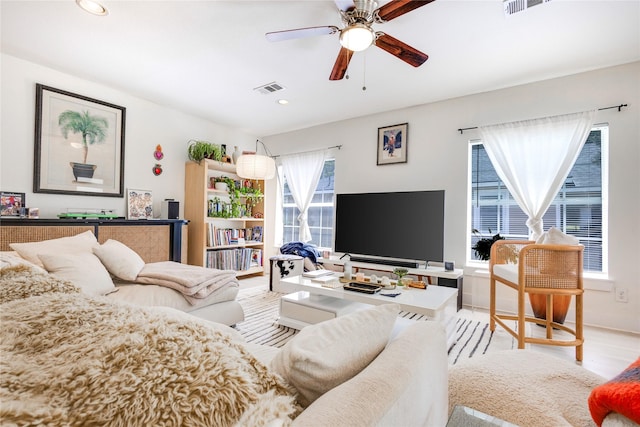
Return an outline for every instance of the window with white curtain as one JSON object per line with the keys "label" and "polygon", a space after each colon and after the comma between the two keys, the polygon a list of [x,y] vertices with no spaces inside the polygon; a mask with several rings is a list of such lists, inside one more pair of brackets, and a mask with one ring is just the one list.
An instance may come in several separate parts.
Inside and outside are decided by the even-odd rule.
{"label": "window with white curtain", "polygon": [[[311,243],[321,248],[331,248],[333,243],[334,209],[334,181],[335,159],[325,160],[323,170],[308,211],[308,223],[311,231],[312,239],[309,243]],[[288,243],[294,241],[299,241],[299,222],[297,219],[300,213],[293,199],[285,178],[283,184],[282,192],[283,196],[282,205],[283,239],[283,243]]]}
{"label": "window with white curtain", "polygon": [[[585,247],[584,254],[584,271],[607,272],[607,182],[608,126],[602,125],[593,128],[565,182],[544,216],[544,230],[555,227],[578,238]],[[479,233],[471,233],[471,247],[478,239],[498,233],[508,239],[528,239],[527,215],[522,211],[497,175],[480,140],[470,143],[471,189],[470,193],[471,215],[471,230],[477,229]],[[473,250],[469,249],[469,260],[477,260]]]}

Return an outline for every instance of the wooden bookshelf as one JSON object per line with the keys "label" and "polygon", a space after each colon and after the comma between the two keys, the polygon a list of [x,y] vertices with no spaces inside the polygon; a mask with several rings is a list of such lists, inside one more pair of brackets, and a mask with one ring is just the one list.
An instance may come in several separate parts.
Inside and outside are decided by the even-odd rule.
{"label": "wooden bookshelf", "polygon": [[227,177],[244,187],[259,188],[264,195],[264,180],[244,180],[237,176],[235,165],[211,160],[204,160],[200,163],[190,161],[185,164],[185,205],[184,210],[185,218],[189,220],[188,259],[189,264],[212,268],[236,270],[239,277],[249,275],[264,274],[264,196],[257,198],[250,212],[245,212],[247,198],[243,196],[238,197],[236,207],[240,207],[240,212],[231,212],[230,205],[232,199],[228,191],[213,189],[212,178]]}

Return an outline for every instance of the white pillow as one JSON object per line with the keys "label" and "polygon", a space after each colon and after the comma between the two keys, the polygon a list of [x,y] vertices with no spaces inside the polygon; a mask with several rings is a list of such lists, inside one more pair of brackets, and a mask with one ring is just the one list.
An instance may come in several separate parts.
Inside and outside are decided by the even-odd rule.
{"label": "white pillow", "polygon": [[126,281],[135,281],[135,280],[145,264],[144,260],[134,251],[122,243],[116,240],[109,239],[104,244],[94,247],[93,251],[110,273],[116,277]]}
{"label": "white pillow", "polygon": [[48,273],[43,268],[32,263],[21,257],[17,252],[13,251],[0,251],[0,269],[18,266],[21,265],[25,265],[37,270],[39,272],[44,273]]}
{"label": "white pillow", "polygon": [[54,254],[52,255],[62,254],[92,253],[92,247],[99,245],[94,235],[91,231],[87,231],[74,236],[48,240],[38,242],[20,243],[12,243],[8,245],[22,257],[34,264],[43,267],[42,261],[38,258],[40,254]]}
{"label": "white pillow", "polygon": [[270,363],[270,367],[298,391],[298,402],[305,408],[323,394],[355,376],[373,361],[384,348],[388,341],[400,308],[397,303],[382,305],[348,314],[337,318],[306,327],[283,347]]}
{"label": "white pillow", "polygon": [[540,237],[536,242],[538,244],[545,244],[568,245],[579,245],[579,239],[574,236],[569,235],[564,233],[560,230],[552,226],[547,232],[543,233]]}
{"label": "white pillow", "polygon": [[83,293],[94,296],[105,295],[116,290],[114,285],[108,272],[97,257],[90,253],[81,253],[79,254],[71,254],[59,255],[41,254],[40,258],[46,270],[57,277],[71,282],[80,288]]}

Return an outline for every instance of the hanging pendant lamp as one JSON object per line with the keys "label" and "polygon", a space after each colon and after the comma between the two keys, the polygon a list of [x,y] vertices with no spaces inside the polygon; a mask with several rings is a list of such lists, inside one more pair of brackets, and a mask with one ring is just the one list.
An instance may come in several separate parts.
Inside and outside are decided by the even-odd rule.
{"label": "hanging pendant lamp", "polygon": [[244,154],[238,157],[236,164],[236,173],[239,177],[247,179],[269,180],[275,176],[276,172],[275,162],[272,157],[257,154],[258,144],[259,141],[256,141],[256,154]]}

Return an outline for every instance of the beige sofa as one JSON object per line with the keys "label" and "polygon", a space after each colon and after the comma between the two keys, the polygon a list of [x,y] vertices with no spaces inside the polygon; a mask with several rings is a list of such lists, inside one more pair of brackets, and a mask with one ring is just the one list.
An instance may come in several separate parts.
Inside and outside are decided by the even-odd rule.
{"label": "beige sofa", "polygon": [[[446,345],[444,329],[437,322],[411,322],[396,324],[396,330],[383,351],[364,369],[352,378],[323,394],[303,411],[293,422],[294,426],[443,426],[447,424],[447,383],[448,379]],[[247,348],[264,363],[269,364],[281,350],[276,348],[246,343]]]}
{"label": "beige sofa", "polygon": [[305,328],[280,349],[247,343],[235,329],[165,307],[143,307],[102,296],[88,296],[70,283],[33,267],[14,266],[2,268],[0,288],[3,302],[0,306],[2,369],[0,373],[0,410],[6,423],[19,425],[39,422],[52,425],[152,425],[333,426],[445,426],[447,419],[447,359],[444,328],[436,322],[413,322],[397,318],[400,306],[392,303],[353,313]]}

